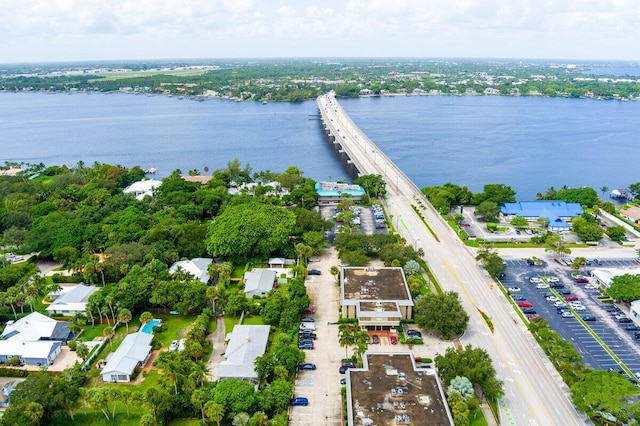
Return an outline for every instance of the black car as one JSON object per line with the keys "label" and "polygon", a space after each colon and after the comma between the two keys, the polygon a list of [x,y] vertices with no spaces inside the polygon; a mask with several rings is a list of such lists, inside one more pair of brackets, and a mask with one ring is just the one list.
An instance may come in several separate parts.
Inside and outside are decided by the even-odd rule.
{"label": "black car", "polygon": [[344,365],[339,368],[339,373],[341,374],[345,374],[346,372],[349,368],[353,368],[350,366],[346,366]]}
{"label": "black car", "polygon": [[609,305],[611,306],[608,306],[604,309],[608,312],[619,312],[620,310],[617,306],[613,305]]}
{"label": "black car", "polygon": [[570,295],[571,293],[570,289],[562,288],[557,291],[557,292],[562,295]]}
{"label": "black car", "polygon": [[372,335],[372,344],[379,344],[380,342],[379,337],[376,335]]}
{"label": "black car", "polygon": [[640,331],[640,327],[636,325],[630,325],[625,327],[625,330],[630,331]]}
{"label": "black car", "polygon": [[564,284],[560,283],[557,283],[555,282],[550,284],[550,287],[556,289],[563,289],[565,288]]}
{"label": "black car", "polygon": [[315,322],[314,318],[310,317],[306,316],[308,317],[302,317],[300,321],[301,322]]}
{"label": "black car", "polygon": [[358,365],[354,362],[342,362],[341,366],[346,367],[356,368],[357,366]]}
{"label": "black car", "polygon": [[533,259],[529,258],[528,259],[527,257],[526,262],[529,266],[533,266],[535,263]]}
{"label": "black car", "polygon": [[514,301],[525,301],[527,300],[525,296],[517,295],[519,296],[512,296]]}
{"label": "black car", "polygon": [[422,335],[420,331],[413,329],[408,329],[405,334],[408,336],[413,337],[422,337]]}
{"label": "black car", "polygon": [[617,320],[619,321],[617,322],[622,323],[630,323],[633,321],[629,318],[621,318]]}
{"label": "black car", "polygon": [[592,315],[584,315],[581,317],[583,321],[596,321],[596,317]]}
{"label": "black car", "polygon": [[312,269],[308,270],[308,275],[321,275],[321,271],[317,269]]}
{"label": "black car", "polygon": [[304,364],[299,364],[297,368],[300,370],[316,370],[316,365],[313,363],[302,363]]}
{"label": "black car", "polygon": [[298,348],[301,349],[314,349],[314,345],[312,341],[302,341],[298,343]]}
{"label": "black car", "polygon": [[522,308],[522,312],[525,314],[531,315],[532,314],[537,314],[537,311],[535,309],[531,308]]}
{"label": "black car", "polygon": [[309,332],[301,332],[303,333],[299,333],[299,339],[310,339],[315,340],[317,339],[317,335],[315,333]]}
{"label": "black car", "polygon": [[506,274],[504,273],[500,273],[496,275],[496,278],[501,280],[505,280],[506,278]]}

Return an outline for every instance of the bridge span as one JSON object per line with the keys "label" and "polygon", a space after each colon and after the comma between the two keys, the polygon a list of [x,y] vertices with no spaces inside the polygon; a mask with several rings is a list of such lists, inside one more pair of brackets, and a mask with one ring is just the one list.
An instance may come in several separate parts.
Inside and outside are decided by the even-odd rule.
{"label": "bridge span", "polygon": [[[460,339],[463,344],[483,348],[491,357],[499,378],[504,382],[504,395],[499,404],[501,424],[534,426],[590,424],[589,418],[575,409],[566,386],[546,356],[517,316],[503,294],[491,285],[492,280],[475,260],[475,252],[463,244],[455,233],[429,203],[417,187],[352,121],[335,98],[335,94],[331,92],[318,98],[317,102],[325,132],[347,165],[349,172],[353,175],[379,174],[387,181],[386,209],[397,231],[415,248],[423,248],[426,262],[444,290],[458,292],[462,303],[470,317],[468,329]],[[492,320],[495,328],[490,331],[480,312],[486,313]],[[422,217],[429,225],[431,232],[422,221]]]}

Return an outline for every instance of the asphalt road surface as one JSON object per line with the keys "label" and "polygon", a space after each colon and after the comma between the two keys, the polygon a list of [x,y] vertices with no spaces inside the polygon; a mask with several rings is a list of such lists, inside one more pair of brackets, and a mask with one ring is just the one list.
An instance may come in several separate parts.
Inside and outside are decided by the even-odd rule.
{"label": "asphalt road surface", "polygon": [[[379,174],[387,179],[387,213],[393,215],[392,223],[409,244],[424,249],[426,261],[444,290],[458,292],[464,307],[471,317],[469,327],[460,342],[485,349],[491,357],[499,377],[504,383],[505,394],[499,403],[502,425],[546,425],[559,424],[568,425],[591,424],[587,417],[576,410],[570,399],[568,389],[524,325],[515,319],[515,314],[502,293],[496,288],[491,288],[491,279],[475,260],[473,251],[464,246],[452,230],[434,210],[413,183],[354,125],[334,99],[319,99],[319,105],[326,118],[325,122],[334,134],[342,134],[341,143],[362,174]],[[433,231],[434,235],[427,229],[411,206],[416,205],[418,199],[425,206],[421,213]],[[479,310],[485,311],[491,318],[495,327],[492,333],[481,316]],[[342,127],[342,133],[336,131],[338,127]]]}

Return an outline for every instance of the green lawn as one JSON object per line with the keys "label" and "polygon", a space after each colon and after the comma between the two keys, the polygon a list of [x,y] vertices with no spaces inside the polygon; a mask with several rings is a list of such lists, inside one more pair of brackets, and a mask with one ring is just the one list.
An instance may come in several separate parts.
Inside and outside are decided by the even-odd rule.
{"label": "green lawn", "polygon": [[[234,326],[239,323],[240,317],[224,316],[225,328],[225,332],[231,332]],[[245,317],[243,321],[243,325],[265,325],[260,316],[253,316],[251,317]]]}

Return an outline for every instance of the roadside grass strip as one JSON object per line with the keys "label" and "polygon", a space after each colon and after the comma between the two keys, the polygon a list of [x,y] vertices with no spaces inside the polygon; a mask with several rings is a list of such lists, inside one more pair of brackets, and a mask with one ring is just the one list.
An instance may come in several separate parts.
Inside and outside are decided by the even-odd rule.
{"label": "roadside grass strip", "polygon": [[426,221],[420,210],[413,204],[412,203],[412,208],[421,220],[431,234],[437,242],[441,242],[437,235]]}

